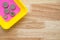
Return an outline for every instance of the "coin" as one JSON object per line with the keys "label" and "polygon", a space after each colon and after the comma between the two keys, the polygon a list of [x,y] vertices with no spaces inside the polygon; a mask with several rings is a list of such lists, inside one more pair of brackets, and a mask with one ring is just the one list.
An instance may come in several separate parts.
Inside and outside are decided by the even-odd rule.
{"label": "coin", "polygon": [[11,10],[15,10],[16,8],[16,7],[13,3],[10,7]]}
{"label": "coin", "polygon": [[10,12],[9,9],[4,9],[4,13],[7,14]]}
{"label": "coin", "polygon": [[3,18],[6,19],[9,17],[6,15],[4,15]]}
{"label": "coin", "polygon": [[10,14],[13,18],[15,16],[15,12],[11,12]]}
{"label": "coin", "polygon": [[7,8],[8,7],[8,3],[6,2],[4,2],[3,5],[4,8]]}

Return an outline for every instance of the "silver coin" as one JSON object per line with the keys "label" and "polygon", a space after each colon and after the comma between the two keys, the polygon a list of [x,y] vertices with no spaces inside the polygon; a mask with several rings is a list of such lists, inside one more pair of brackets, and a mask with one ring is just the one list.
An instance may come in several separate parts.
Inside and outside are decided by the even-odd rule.
{"label": "silver coin", "polygon": [[7,14],[10,12],[9,9],[4,9],[4,13]]}
{"label": "silver coin", "polygon": [[16,8],[16,7],[13,3],[10,7],[11,10],[15,10]]}
{"label": "silver coin", "polygon": [[6,2],[4,2],[3,5],[4,8],[7,8],[8,7],[8,3]]}
{"label": "silver coin", "polygon": [[12,12],[11,11],[10,16],[14,17],[16,15],[14,14],[16,13]]}
{"label": "silver coin", "polygon": [[3,18],[6,19],[9,17],[6,15],[4,15]]}

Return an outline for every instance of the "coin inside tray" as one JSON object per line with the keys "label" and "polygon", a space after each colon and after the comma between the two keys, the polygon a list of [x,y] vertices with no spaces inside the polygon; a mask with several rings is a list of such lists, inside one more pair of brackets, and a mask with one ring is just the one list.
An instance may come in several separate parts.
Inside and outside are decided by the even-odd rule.
{"label": "coin inside tray", "polygon": [[15,16],[16,16],[16,15],[20,10],[20,9],[17,5],[13,0],[8,0],[4,1],[6,0],[1,0],[0,5],[0,14],[5,21],[9,21],[10,20]]}

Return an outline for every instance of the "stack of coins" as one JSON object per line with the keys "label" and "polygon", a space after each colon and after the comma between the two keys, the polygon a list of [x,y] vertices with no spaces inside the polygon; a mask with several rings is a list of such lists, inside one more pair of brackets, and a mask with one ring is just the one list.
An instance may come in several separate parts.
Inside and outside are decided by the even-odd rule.
{"label": "stack of coins", "polygon": [[5,20],[6,19],[8,18],[7,14],[10,14],[11,17],[14,17],[15,16],[15,12],[13,12],[16,8],[17,7],[13,4],[10,5],[10,8],[8,2],[3,2],[4,12],[5,15],[3,16]]}

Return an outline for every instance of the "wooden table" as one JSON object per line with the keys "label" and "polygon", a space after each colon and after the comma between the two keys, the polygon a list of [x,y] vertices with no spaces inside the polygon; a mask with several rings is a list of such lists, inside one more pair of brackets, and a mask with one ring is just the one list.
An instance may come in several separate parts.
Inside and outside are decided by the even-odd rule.
{"label": "wooden table", "polygon": [[22,0],[24,4],[28,7],[29,11],[25,17],[23,18],[21,19],[23,20],[21,20],[17,23],[9,30],[6,31],[4,30],[0,27],[0,40],[60,40],[60,0]]}

